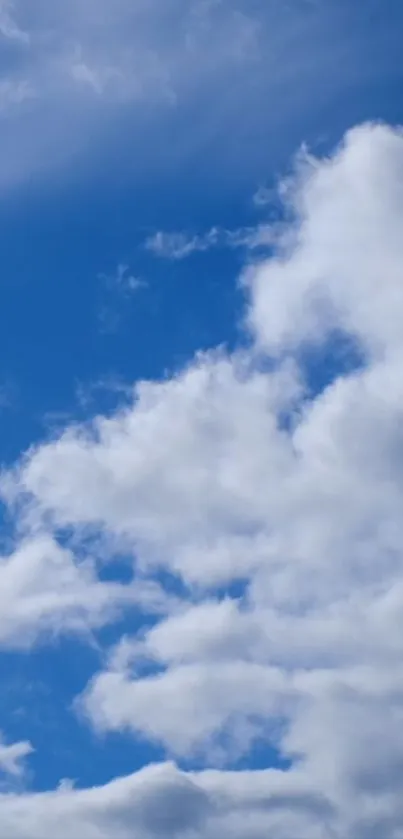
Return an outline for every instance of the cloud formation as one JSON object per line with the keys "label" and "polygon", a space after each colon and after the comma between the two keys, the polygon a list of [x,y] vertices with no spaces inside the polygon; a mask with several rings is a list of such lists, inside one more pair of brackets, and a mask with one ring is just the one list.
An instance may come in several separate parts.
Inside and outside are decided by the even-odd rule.
{"label": "cloud formation", "polygon": [[2,156],[6,163],[0,170],[0,187],[23,182],[27,175],[34,176],[67,162],[89,146],[96,149],[104,135],[110,138],[116,120],[144,117],[144,130],[151,115],[169,114],[186,101],[199,86],[209,86],[231,67],[244,67],[256,53],[259,23],[248,11],[244,0],[235,0],[230,5],[200,0],[185,3],[181,0],[138,2],[119,0],[112,4],[105,0],[98,2],[69,0],[55,5],[51,0],[42,0],[33,7],[29,0],[3,0],[0,7],[0,37],[3,49],[2,80],[0,87],[0,117],[2,121]]}
{"label": "cloud formation", "polygon": [[[327,159],[304,159],[284,192],[286,223],[277,231],[272,255],[246,269],[242,281],[250,296],[245,320],[253,341],[249,350],[202,354],[173,378],[136,384],[130,406],[82,426],[69,426],[60,436],[33,449],[2,481],[3,498],[16,509],[26,533],[45,532],[58,569],[39,558],[24,565],[19,546],[13,561],[38,574],[37,588],[51,593],[49,610],[41,598],[28,610],[33,628],[45,619],[67,630],[78,614],[92,626],[103,616],[112,594],[97,577],[97,569],[121,551],[132,557],[134,585],[149,585],[157,577],[177,593],[135,634],[117,641],[77,702],[77,709],[100,731],[124,731],[161,744],[174,758],[203,761],[206,771],[182,773],[170,764],[149,768],[97,790],[63,789],[43,795],[7,795],[0,803],[1,832],[15,839],[48,836],[62,823],[68,836],[167,837],[250,839],[399,838],[403,828],[400,784],[403,764],[402,547],[403,261],[403,136],[400,129],[366,124],[349,132],[340,147]],[[309,371],[331,342],[345,340],[359,347],[360,364],[340,369],[316,389]],[[238,773],[226,769],[257,742],[273,746],[290,768]],[[78,560],[79,546],[96,538],[101,559],[88,575]],[[24,628],[26,600],[21,600],[20,625]]]}
{"label": "cloud formation", "polygon": [[59,3],[41,0],[33,6],[30,0],[3,0],[0,7],[0,38],[2,47],[0,189],[67,169],[76,173],[81,160],[86,160],[88,169],[104,161],[104,146],[108,147],[107,172],[116,172],[124,159],[126,178],[149,167],[155,178],[155,166],[169,172],[189,156],[207,156],[214,171],[233,156],[232,173],[245,171],[256,157],[256,137],[278,135],[280,144],[284,127],[300,120],[302,112],[310,113],[313,101],[328,103],[350,93],[352,85],[366,85],[376,69],[378,81],[400,66],[400,42],[396,37],[401,24],[391,6],[387,12],[387,46],[383,30],[360,26],[357,34],[355,4],[344,5],[335,0],[314,4],[293,0],[288,5],[279,0],[228,0],[135,0],[98,0],[65,0]]}
{"label": "cloud formation", "polygon": [[125,607],[138,608],[148,614],[164,612],[166,608],[166,600],[156,583],[150,585],[141,581],[125,584],[100,580],[96,563],[87,550],[81,551],[77,554],[62,545],[48,533],[39,532],[17,542],[12,552],[0,558],[0,649],[23,649],[49,636],[67,632],[85,634],[114,620]]}
{"label": "cloud formation", "polygon": [[22,775],[24,771],[24,759],[34,750],[29,742],[20,742],[7,745],[5,744],[0,735],[0,771],[10,776],[18,777]]}
{"label": "cloud formation", "polygon": [[145,247],[156,256],[172,260],[182,260],[196,253],[204,252],[216,248],[234,248],[255,249],[268,246],[276,239],[270,225],[262,224],[256,227],[245,227],[232,230],[227,230],[216,227],[210,229],[204,233],[191,235],[185,232],[172,232],[158,231],[146,240]]}
{"label": "cloud formation", "polygon": [[134,834],[149,839],[184,837],[204,837],[212,839],[218,835],[224,835],[230,839],[243,839],[246,831],[252,839],[259,839],[267,834],[267,830],[278,831],[272,835],[286,836],[288,830],[301,837],[319,839],[324,835],[335,836],[332,830],[333,812],[328,802],[307,788],[302,778],[297,776],[288,784],[284,784],[284,777],[279,772],[233,773],[209,771],[185,775],[170,764],[148,767],[135,775],[119,779],[103,787],[86,790],[75,790],[65,784],[52,793],[32,795],[10,795],[0,797],[0,823],[5,835],[22,839],[41,837],[49,839],[57,833],[62,839],[75,835],[88,839],[108,839],[112,836],[122,839],[130,839]]}

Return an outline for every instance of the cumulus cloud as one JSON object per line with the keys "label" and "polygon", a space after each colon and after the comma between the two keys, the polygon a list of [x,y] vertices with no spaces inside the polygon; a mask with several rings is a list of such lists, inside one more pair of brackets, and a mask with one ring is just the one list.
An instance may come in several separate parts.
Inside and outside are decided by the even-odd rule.
{"label": "cumulus cloud", "polygon": [[[327,159],[303,159],[284,192],[286,222],[275,233],[272,255],[247,269],[242,280],[250,296],[246,318],[253,345],[243,352],[202,354],[173,378],[136,384],[131,404],[107,418],[99,416],[84,426],[69,426],[60,436],[33,449],[2,481],[3,498],[18,510],[28,531],[46,526],[56,543],[61,533],[74,534],[63,551],[75,553],[82,537],[96,537],[105,561],[111,561],[117,545],[132,557],[134,580],[151,581],[156,573],[180,593],[166,613],[114,646],[76,704],[97,729],[131,731],[163,745],[169,754],[202,760],[206,766],[233,762],[257,740],[275,747],[291,769],[233,773],[220,769],[182,775],[172,767],[152,768],[100,790],[63,790],[43,796],[6,797],[1,806],[5,835],[26,838],[51,833],[58,818],[68,835],[119,836],[167,836],[273,839],[398,838],[403,828],[400,782],[403,767],[402,566],[403,521],[402,417],[403,219],[403,135],[399,129],[367,124],[348,133],[340,147]],[[349,338],[360,349],[360,364],[329,375],[325,386],[314,389],[308,368],[331,342]],[[74,601],[83,596],[85,621],[96,620],[87,600],[101,584],[96,577],[78,586],[74,561]],[[68,627],[73,606],[68,594],[58,609]]]}
{"label": "cumulus cloud", "polygon": [[402,164],[402,134],[400,128],[392,131],[379,125],[365,126],[350,131],[336,156],[320,163],[307,157],[300,162],[300,175],[289,184],[285,195],[295,219],[279,239],[276,258],[253,268],[247,278],[252,287],[253,303],[249,315],[251,326],[263,346],[271,353],[290,352],[304,341],[321,340],[333,328],[342,328],[357,338],[367,352],[380,354],[399,350],[402,342],[400,319],[403,292],[401,273],[403,247],[400,232],[403,195]]}
{"label": "cumulus cloud", "polygon": [[280,836],[297,835],[304,839],[320,839],[324,835],[334,836],[332,823],[334,818],[331,804],[310,789],[297,773],[287,785],[282,774],[274,771],[249,773],[204,772],[187,774],[179,771],[171,764],[151,766],[134,775],[119,779],[103,787],[90,789],[76,790],[64,784],[57,790],[46,794],[4,795],[0,798],[0,825],[5,835],[22,839],[49,839],[56,834],[63,839],[76,835],[88,839],[107,839],[111,836],[128,839],[135,835],[145,839],[184,837],[214,839],[218,835],[224,835],[230,839],[244,839],[245,833],[253,839],[261,839],[270,830]]}
{"label": "cumulus cloud", "polygon": [[61,547],[58,541],[47,534],[36,534],[20,541],[12,552],[0,558],[0,648],[27,648],[38,639],[63,632],[87,632],[113,620],[128,605],[142,609],[147,613],[165,611],[169,602],[160,592],[157,584],[151,585],[140,581],[126,584],[104,582],[99,579],[95,562],[88,556],[80,559],[71,550]]}
{"label": "cumulus cloud", "polygon": [[[268,499],[272,493],[274,506],[278,503],[278,490],[266,481],[268,474],[287,473],[292,457],[286,434],[277,425],[276,412],[290,410],[299,388],[292,367],[287,366],[270,377],[258,371],[248,372],[249,363],[245,358],[233,359],[213,354],[202,357],[175,379],[160,383],[142,382],[136,388],[134,408],[125,409],[110,419],[99,417],[92,428],[70,429],[57,441],[36,451],[17,478],[17,490],[23,488],[34,500],[33,514],[41,508],[57,526],[67,526],[71,522],[104,527],[136,547],[137,561],[144,570],[161,566],[182,575],[186,581],[213,584],[248,572],[266,549],[263,538]],[[11,494],[15,488],[11,477],[6,483]],[[255,542],[255,550],[250,552],[251,542]]]}

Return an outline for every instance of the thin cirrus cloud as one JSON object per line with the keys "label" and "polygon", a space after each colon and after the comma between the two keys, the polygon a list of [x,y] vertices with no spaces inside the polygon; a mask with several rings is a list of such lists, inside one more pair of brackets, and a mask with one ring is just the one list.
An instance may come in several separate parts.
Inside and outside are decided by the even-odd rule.
{"label": "thin cirrus cloud", "polygon": [[158,257],[176,261],[185,259],[194,254],[205,252],[218,248],[247,249],[251,250],[268,246],[274,242],[275,236],[272,226],[265,224],[228,230],[217,227],[212,227],[207,232],[192,235],[184,231],[174,232],[158,231],[146,239],[145,248],[153,254]]}
{"label": "thin cirrus cloud", "polygon": [[[3,80],[0,89],[0,105],[3,122],[2,157],[6,160],[0,175],[0,183],[5,186],[61,165],[89,146],[102,144],[102,136],[108,138],[117,119],[145,116],[144,131],[150,110],[156,115],[173,111],[187,94],[186,87],[201,84],[208,78],[218,78],[223,67],[247,64],[255,47],[259,23],[245,11],[247,5],[241,0],[227,8],[197,0],[185,4],[180,0],[173,0],[131,3],[127,0],[119,0],[115,3],[71,0],[58,4],[43,0],[33,8],[29,0],[2,3],[0,10],[0,29],[4,50]],[[29,145],[23,140],[29,126]]]}
{"label": "thin cirrus cloud", "polygon": [[116,332],[122,322],[122,318],[126,314],[129,301],[136,297],[140,291],[144,291],[147,287],[147,282],[143,279],[131,271],[128,265],[120,263],[112,274],[101,273],[98,277],[100,284],[100,296],[101,302],[98,311],[98,320],[101,332],[108,334]]}
{"label": "thin cirrus cloud", "polygon": [[[83,155],[88,163],[88,150],[99,153],[108,146],[108,172],[125,159],[138,174],[148,166],[168,168],[187,156],[218,143],[210,162],[214,168],[228,156],[228,146],[222,139],[231,135],[235,166],[247,167],[256,155],[255,129],[264,126],[266,136],[299,119],[305,104],[308,113],[314,101],[330,102],[371,79],[376,65],[378,77],[388,76],[395,49],[393,37],[398,28],[391,17],[387,48],[383,33],[361,26],[357,34],[357,4],[344,5],[332,0],[314,5],[297,0],[290,3],[236,0],[226,3],[203,0],[166,0],[100,2],[68,0],[57,4],[43,0],[33,6],[30,0],[11,0],[0,5],[0,34],[3,50],[0,114],[2,122],[0,184],[3,188],[68,167],[76,172]],[[120,126],[119,136],[127,138],[126,144],[116,138],[116,126]],[[176,138],[161,144],[161,136]],[[194,113],[194,101],[198,102],[197,119]],[[141,162],[141,170],[133,164],[134,159]]]}
{"label": "thin cirrus cloud", "polygon": [[[30,540],[40,529],[56,547],[61,533],[71,535],[56,574],[46,563],[38,569],[38,588],[48,592],[58,633],[69,631],[74,603],[83,603],[81,615],[92,624],[109,619],[101,596],[100,562],[112,563],[122,549],[132,558],[134,580],[129,586],[119,584],[117,611],[122,589],[156,583],[164,604],[131,635],[117,638],[75,704],[77,713],[99,732],[123,732],[160,745],[173,760],[202,762],[203,772],[181,771],[170,763],[152,766],[99,788],[77,790],[66,785],[45,794],[9,793],[0,802],[0,832],[16,839],[51,835],[93,837],[185,837],[234,839],[294,836],[300,839],[398,837],[402,831],[401,772],[403,764],[402,639],[402,395],[403,135],[399,129],[369,124],[352,129],[331,156],[302,163],[285,190],[289,222],[279,233],[273,252],[246,269],[242,280],[250,296],[245,319],[254,341],[248,351],[203,353],[175,377],[137,384],[133,402],[109,417],[98,416],[84,426],[70,425],[55,439],[40,444],[2,477],[2,495]],[[352,337],[361,348],[362,366],[339,373],[317,394],[307,388],[304,348],[319,353],[335,332]],[[231,772],[229,768],[257,742],[276,749],[289,768]],[[80,548],[95,539],[101,559],[84,575]],[[21,605],[9,612],[9,632],[25,634],[25,611]],[[18,591],[28,587],[32,564],[19,562]],[[59,576],[74,580],[73,596],[64,595]],[[42,611],[29,610],[33,626],[41,621]],[[242,581],[241,594],[234,596],[234,585]],[[175,580],[177,595],[169,597]]]}

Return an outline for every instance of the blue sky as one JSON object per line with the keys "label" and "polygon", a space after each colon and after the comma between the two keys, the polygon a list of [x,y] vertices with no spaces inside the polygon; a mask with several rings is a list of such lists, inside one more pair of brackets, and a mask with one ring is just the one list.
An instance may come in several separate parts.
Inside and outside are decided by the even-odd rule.
{"label": "blue sky", "polygon": [[81,0],[0,1],[0,250],[1,256],[0,359],[2,557],[0,561],[0,833],[9,839],[80,836],[84,839],[158,839],[264,839],[342,839],[398,839],[403,826],[399,789],[403,760],[401,682],[402,526],[403,475],[401,434],[403,277],[403,109],[402,7],[398,0]]}

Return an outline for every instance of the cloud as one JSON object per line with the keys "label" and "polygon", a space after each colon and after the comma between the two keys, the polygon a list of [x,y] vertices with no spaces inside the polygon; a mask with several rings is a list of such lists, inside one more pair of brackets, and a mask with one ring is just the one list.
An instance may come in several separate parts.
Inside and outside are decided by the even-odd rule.
{"label": "cloud", "polygon": [[215,227],[202,234],[191,235],[185,232],[169,232],[159,231],[146,239],[145,248],[157,256],[173,260],[182,260],[198,252],[204,252],[214,248],[236,248],[255,249],[268,246],[272,243],[274,235],[269,225],[263,224],[254,227],[245,227],[232,230],[227,230]]}
{"label": "cloud", "polygon": [[27,45],[30,39],[28,32],[21,29],[14,18],[13,12],[14,10],[12,0],[1,0],[0,7],[0,34],[6,39]]}
{"label": "cloud", "polygon": [[[59,570],[40,573],[52,593],[48,612],[30,584],[32,627],[45,621],[67,628],[77,617],[93,626],[104,615],[111,596],[95,573],[79,563],[80,546],[93,537],[105,563],[122,550],[132,557],[134,581],[148,584],[157,579],[178,592],[174,603],[112,648],[76,703],[97,729],[139,734],[180,757],[222,767],[248,755],[254,741],[274,747],[291,769],[231,773],[222,768],[183,775],[173,768],[152,767],[100,790],[63,790],[43,796],[7,797],[0,808],[4,835],[28,838],[66,824],[66,835],[155,837],[164,833],[202,839],[264,837],[398,839],[403,827],[400,785],[403,765],[402,570],[403,523],[402,404],[403,135],[400,129],[368,124],[350,131],[330,158],[299,160],[296,173],[284,189],[284,225],[275,229],[274,252],[247,268],[242,281],[249,295],[246,319],[252,340],[249,349],[228,354],[224,350],[198,355],[187,368],[162,381],[136,383],[132,402],[108,417],[98,416],[83,426],[70,425],[58,437],[33,448],[2,480],[3,497],[29,535],[46,525],[53,546],[66,533]],[[361,362],[330,374],[324,387],[311,386],[309,365],[318,364],[330,342],[346,339],[359,346]],[[4,569],[26,564],[19,554]]]}
{"label": "cloud", "polygon": [[[249,570],[249,562],[255,566],[266,518],[266,503],[260,493],[271,494],[266,475],[288,470],[293,462],[288,440],[276,423],[276,412],[288,409],[299,392],[292,368],[287,367],[271,377],[257,371],[249,373],[247,360],[212,354],[202,357],[175,379],[160,383],[144,382],[137,385],[134,405],[108,419],[101,417],[88,429],[68,429],[63,437],[37,451],[18,475],[16,487],[35,499],[34,510],[47,509],[51,520],[63,527],[72,521],[106,527],[131,543],[134,539],[139,563],[146,569],[161,565],[182,574],[186,580],[212,584]],[[7,492],[13,493],[13,479],[10,475]],[[251,538],[256,540],[255,551],[249,553]],[[273,486],[273,502],[278,495]],[[253,449],[250,442],[253,428]]]}
{"label": "cloud", "polygon": [[286,196],[295,219],[279,238],[277,257],[252,269],[246,279],[251,284],[253,303],[250,312],[250,324],[262,345],[271,353],[291,351],[305,341],[323,339],[325,333],[336,326],[355,336],[367,352],[378,354],[398,350],[402,343],[400,323],[403,290],[400,277],[403,250],[400,229],[403,188],[401,169],[402,134],[400,129],[389,130],[380,125],[364,125],[348,133],[337,155],[319,164],[308,157],[300,162],[300,171],[295,180],[289,182]]}
{"label": "cloud", "polygon": [[4,773],[8,775],[17,777],[22,775],[24,771],[24,759],[33,752],[33,748],[29,742],[20,742],[7,745],[3,742],[0,736],[0,770]]}
{"label": "cloud", "polygon": [[[105,672],[96,677],[82,701],[82,706],[99,730],[123,731],[127,730],[144,735],[153,742],[163,743],[170,753],[182,757],[202,757],[213,763],[225,764],[247,753],[249,747],[261,732],[260,722],[264,719],[281,717],[288,697],[287,685],[281,670],[267,666],[236,661],[181,664],[155,676],[133,678],[133,673]],[[224,747],[220,741],[220,735],[226,735]]]}
{"label": "cloud", "polygon": [[35,98],[35,93],[29,82],[23,79],[18,79],[14,80],[4,80],[0,82],[0,113],[8,112],[12,109],[15,109],[27,102]]}
{"label": "cloud", "polygon": [[218,232],[216,228],[213,228],[203,236],[199,235],[194,236],[190,236],[183,232],[179,232],[167,233],[162,231],[158,231],[147,239],[145,243],[145,248],[157,256],[177,260],[183,259],[196,252],[202,252],[216,246],[218,237]]}
{"label": "cloud", "polygon": [[[179,74],[186,68],[195,76],[218,69],[221,64],[242,62],[251,58],[259,28],[258,19],[249,14],[244,0],[236,0],[226,9],[219,3],[196,0],[186,4],[181,0],[168,0],[163,4],[157,1],[131,3],[127,0],[120,0],[112,7],[104,0],[95,5],[91,0],[80,5],[71,0],[57,7],[45,0],[38,4],[33,15],[29,0],[3,0],[0,6],[0,32],[15,48],[19,67],[26,66],[36,78],[39,94],[47,94],[54,84],[61,88],[62,82],[88,86],[88,92],[109,94],[137,99],[145,94],[175,95],[180,83]],[[56,72],[56,78],[49,79],[43,71],[51,68]],[[210,56],[205,55],[208,43],[211,48]],[[225,32],[226,41],[219,41]]]}
{"label": "cloud", "polygon": [[[204,0],[137,0],[118,0],[112,5],[108,0],[56,3],[42,0],[33,6],[30,0],[3,1],[0,7],[0,34],[4,47],[2,70],[0,185],[3,189],[74,169],[75,175],[81,160],[111,174],[124,165],[126,178],[141,173],[171,172],[185,161],[203,161],[212,177],[225,164],[237,179],[252,171],[260,179],[263,156],[255,137],[276,137],[282,146],[285,127],[298,126],[303,114],[304,124],[314,108],[351,95],[351,90],[372,82],[375,65],[378,82],[400,72],[400,20],[392,7],[385,13],[386,47],[383,29],[371,25],[356,31],[354,8],[343,7],[335,0],[311,5],[297,0],[291,3],[239,0],[223,3]],[[174,136],[175,144],[160,139]]]}
{"label": "cloud", "polygon": [[[149,767],[133,775],[118,779],[102,787],[77,790],[64,784],[57,790],[43,794],[3,795],[0,800],[0,827],[10,839],[49,839],[56,831],[62,839],[75,835],[88,839],[107,839],[111,836],[127,839],[134,834],[142,839],[157,839],[161,836],[171,839],[181,836],[199,839],[213,839],[218,835],[224,835],[230,839],[243,839],[246,833],[253,839],[263,839],[269,830],[273,835],[295,835],[320,839],[323,835],[336,836],[333,830],[334,814],[331,804],[308,787],[298,773],[287,783],[283,774],[275,771],[230,773],[216,772],[183,773],[170,763]],[[284,832],[274,834],[282,823]]]}
{"label": "cloud", "polygon": [[0,645],[3,649],[28,647],[36,641],[64,632],[75,632],[86,633],[114,620],[121,610],[130,605],[149,612],[165,610],[168,602],[161,596],[157,584],[149,585],[141,582],[124,585],[117,582],[103,582],[99,579],[96,564],[88,554],[80,559],[71,550],[61,547],[58,541],[46,534],[38,533],[18,542],[11,554],[0,557]]}
{"label": "cloud", "polygon": [[123,317],[127,310],[128,303],[138,292],[147,287],[146,281],[137,276],[131,271],[129,266],[122,263],[117,265],[116,272],[108,275],[104,274],[100,274],[98,278],[101,282],[102,286],[102,303],[98,311],[98,318],[100,325],[101,331],[105,333],[110,333],[115,331],[121,323]]}
{"label": "cloud", "polygon": [[0,90],[0,114],[3,122],[2,141],[2,158],[6,161],[0,171],[0,186],[13,185],[66,164],[74,154],[99,145],[102,136],[107,134],[111,143],[110,121],[137,119],[144,115],[144,130],[151,114],[165,116],[181,102],[188,101],[199,84],[210,83],[214,75],[225,72],[227,67],[246,65],[255,47],[258,25],[248,12],[244,0],[237,1],[229,6],[197,0],[184,4],[182,0],[152,1],[148,3],[119,0],[112,5],[105,0],[95,4],[91,1],[80,4],[72,0],[56,5],[50,0],[42,0],[33,8],[30,0],[3,1],[0,6],[0,35],[6,43]]}
{"label": "cloud", "polygon": [[130,267],[127,265],[120,263],[117,267],[116,272],[110,275],[102,274],[99,275],[99,279],[102,280],[106,288],[111,291],[116,291],[127,297],[145,286],[145,282],[131,272]]}
{"label": "cloud", "polygon": [[253,196],[253,203],[258,207],[263,207],[268,205],[272,203],[277,196],[274,192],[273,189],[264,185],[260,185]]}

